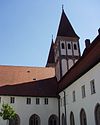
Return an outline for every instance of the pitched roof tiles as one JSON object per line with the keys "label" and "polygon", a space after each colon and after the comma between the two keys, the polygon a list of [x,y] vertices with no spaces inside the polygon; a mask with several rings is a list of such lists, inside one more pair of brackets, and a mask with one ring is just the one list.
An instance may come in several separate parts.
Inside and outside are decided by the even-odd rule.
{"label": "pitched roof tiles", "polygon": [[57,34],[57,36],[70,37],[72,37],[79,38],[77,34],[75,32],[73,28],[66,15],[63,9],[60,22]]}

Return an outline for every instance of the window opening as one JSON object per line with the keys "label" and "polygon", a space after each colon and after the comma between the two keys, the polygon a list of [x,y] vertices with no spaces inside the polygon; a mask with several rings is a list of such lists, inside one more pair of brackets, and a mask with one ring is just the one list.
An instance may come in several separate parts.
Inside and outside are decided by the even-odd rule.
{"label": "window opening", "polygon": [[38,98],[36,98],[36,104],[40,104],[40,99]]}
{"label": "window opening", "polygon": [[91,80],[90,82],[91,90],[91,94],[94,94],[96,92],[95,89],[95,84],[94,80]]}
{"label": "window opening", "polygon": [[71,46],[69,42],[68,45],[68,49],[71,49]]}
{"label": "window opening", "polygon": [[10,103],[15,103],[15,97],[11,97],[10,99]]}
{"label": "window opening", "polygon": [[47,106],[48,102],[48,98],[45,98],[44,100],[44,104],[46,104]]}
{"label": "window opening", "polygon": [[86,97],[85,89],[85,85],[84,85],[81,87],[82,91],[82,98]]}
{"label": "window opening", "polygon": [[78,45],[74,44],[74,50],[77,50],[77,46]]}
{"label": "window opening", "polygon": [[64,43],[61,44],[63,50],[64,49],[65,49]]}
{"label": "window opening", "polygon": [[26,103],[27,104],[31,104],[31,98],[27,98]]}

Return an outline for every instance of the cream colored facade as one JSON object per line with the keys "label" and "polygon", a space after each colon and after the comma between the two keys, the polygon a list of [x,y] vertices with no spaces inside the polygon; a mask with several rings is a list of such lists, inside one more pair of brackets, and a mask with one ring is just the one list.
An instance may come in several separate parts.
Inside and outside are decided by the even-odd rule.
{"label": "cream colored facade", "polygon": [[[83,108],[86,114],[87,124],[88,125],[96,125],[95,118],[95,111],[97,104],[100,104],[100,63],[99,63],[77,80],[64,90],[60,93],[59,92],[60,98],[60,115],[61,125],[62,125],[62,114],[64,114],[65,116],[65,112],[64,97],[64,93],[65,91],[66,104],[66,117],[67,125],[70,125],[70,115],[72,111],[74,115],[74,117],[75,125],[80,125],[80,113]],[[95,89],[95,93],[92,94],[91,91],[91,81],[94,80]],[[82,97],[82,86],[84,86],[85,84],[85,97]],[[73,91],[75,91],[75,101],[73,101]]]}
{"label": "cream colored facade", "polygon": [[[7,103],[13,107],[17,115],[19,116],[20,120],[20,124],[17,125],[29,125],[29,120],[31,116],[35,114],[39,116],[40,120],[40,125],[48,125],[49,120],[50,116],[54,115],[57,116],[58,119],[58,102],[57,98],[48,98],[48,104],[44,104],[44,102],[45,96],[44,98],[38,97],[40,101],[39,104],[36,104],[36,97],[25,97],[11,96],[15,98],[15,101],[12,105],[10,102],[10,96],[1,96],[1,104],[3,103]],[[31,98],[31,104],[26,104],[27,98]],[[4,120],[0,119],[0,125],[6,125]]]}

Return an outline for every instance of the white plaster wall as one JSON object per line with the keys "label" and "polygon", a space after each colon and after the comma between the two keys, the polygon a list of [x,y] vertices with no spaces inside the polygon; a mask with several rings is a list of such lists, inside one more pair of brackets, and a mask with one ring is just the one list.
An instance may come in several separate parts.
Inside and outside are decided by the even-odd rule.
{"label": "white plaster wall", "polygon": [[[49,101],[48,105],[45,105],[44,102],[44,98],[40,98],[40,104],[38,105],[34,104],[36,103],[36,99],[35,97],[31,97],[32,99],[32,104],[26,104],[26,98],[28,97],[15,97],[16,101],[14,104],[11,104],[9,105],[13,106],[14,109],[19,116],[21,121],[21,124],[19,125],[29,125],[29,117],[30,119],[31,115],[36,114],[40,117],[41,121],[41,125],[48,125],[48,120],[50,116],[50,115],[54,114],[58,116],[58,103],[57,98],[49,98],[48,97]],[[7,103],[9,103],[10,97],[8,96],[2,96],[2,102]],[[0,125],[5,125],[5,123],[1,118],[0,121]]]}
{"label": "white plaster wall", "polygon": [[68,60],[68,64],[69,70],[73,65],[73,60],[71,59]]}
{"label": "white plaster wall", "polygon": [[60,66],[59,61],[56,65],[56,75],[58,82],[60,79]]}
{"label": "white plaster wall", "polygon": [[[86,113],[87,119],[87,125],[95,125],[95,121],[94,112],[96,104],[99,103],[100,105],[100,63],[99,63],[84,75],[81,77],[71,85],[63,91],[67,92],[66,93],[66,101],[67,117],[67,125],[70,125],[70,112],[72,111],[74,115],[75,121],[75,125],[80,125],[80,112],[83,107]],[[91,95],[90,81],[94,79],[95,81],[95,87],[96,93]],[[81,86],[84,85],[85,85],[86,91],[86,97],[84,98],[82,98]],[[75,90],[76,96],[76,100],[74,103],[73,100],[72,93],[74,89]],[[60,110],[62,111],[60,112],[64,112],[64,106],[61,106]],[[62,99],[63,97],[63,96],[62,92],[59,94]]]}
{"label": "white plaster wall", "polygon": [[78,61],[76,58],[75,63]]}
{"label": "white plaster wall", "polygon": [[62,59],[62,62],[61,60],[62,66],[61,64],[62,68],[62,76],[66,73],[68,68],[67,67],[67,63],[66,59]]}

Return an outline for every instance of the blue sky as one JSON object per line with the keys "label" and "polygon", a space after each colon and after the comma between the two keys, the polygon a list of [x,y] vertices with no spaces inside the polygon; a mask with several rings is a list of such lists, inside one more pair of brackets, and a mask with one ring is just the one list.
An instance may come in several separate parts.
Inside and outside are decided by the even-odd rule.
{"label": "blue sky", "polygon": [[78,0],[0,0],[0,65],[4,65],[33,66],[45,66],[47,59],[51,42],[52,37],[52,33],[54,37],[55,40],[58,27],[58,25],[60,20],[62,9],[62,3],[64,6],[64,10],[76,32],[80,37],[80,41],[81,51],[83,51],[84,47],[84,40],[88,38],[92,41],[97,35],[98,33],[98,29],[100,26],[100,0],[82,0],[84,1]]}

